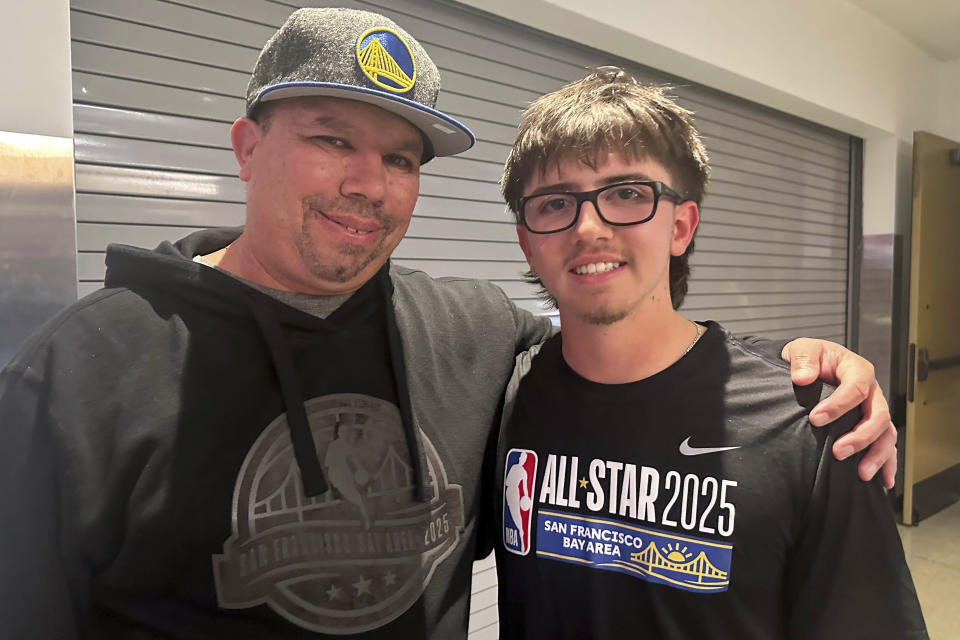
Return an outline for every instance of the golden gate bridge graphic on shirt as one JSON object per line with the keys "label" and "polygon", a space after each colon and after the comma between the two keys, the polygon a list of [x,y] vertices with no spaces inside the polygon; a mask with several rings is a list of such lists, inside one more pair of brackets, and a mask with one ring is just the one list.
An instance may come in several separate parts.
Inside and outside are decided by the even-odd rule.
{"label": "golden gate bridge graphic on shirt", "polygon": [[364,72],[375,81],[380,82],[386,79],[394,83],[400,89],[405,91],[413,86],[414,80],[406,74],[377,38],[373,38],[358,54],[358,60]]}
{"label": "golden gate bridge graphic on shirt", "polygon": [[[536,555],[567,562],[630,574],[650,582],[663,584],[694,592],[709,592],[726,591],[729,586],[729,572],[733,546],[727,543],[703,539],[642,527],[618,521],[550,510],[541,510],[538,514]],[[582,545],[578,547],[570,542],[570,538],[579,538],[585,541],[615,541],[625,534],[630,543],[616,542],[612,544]],[[612,547],[618,547],[614,554]]]}
{"label": "golden gate bridge graphic on shirt", "polygon": [[687,558],[686,545],[681,549],[678,543],[674,549],[669,547],[666,557],[653,541],[641,552],[631,554],[629,562],[616,563],[627,569],[637,570],[669,582],[676,582],[676,573],[690,578],[679,581],[686,587],[702,586],[702,590],[718,590],[729,584],[728,573],[719,569],[711,563],[702,549],[691,561],[678,562],[669,558]]}
{"label": "golden gate bridge graphic on shirt", "polygon": [[[269,494],[251,504],[251,522],[255,524],[262,519],[273,520],[286,514],[306,514],[331,506],[338,506],[344,504],[344,500],[333,491],[328,491],[321,495],[307,498],[299,489],[302,485],[299,467],[293,458],[287,466],[283,481]],[[391,445],[380,467],[372,473],[370,483],[360,492],[366,499],[384,498],[389,500],[383,504],[401,503],[414,493],[414,481],[412,469],[401,457]],[[427,489],[436,490],[436,482],[431,471],[428,477]]]}

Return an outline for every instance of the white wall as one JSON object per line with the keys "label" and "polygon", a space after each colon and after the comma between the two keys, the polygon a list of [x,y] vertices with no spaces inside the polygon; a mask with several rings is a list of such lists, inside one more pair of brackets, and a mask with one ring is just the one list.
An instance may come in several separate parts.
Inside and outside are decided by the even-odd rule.
{"label": "white wall", "polygon": [[956,141],[960,141],[960,59],[949,63],[944,63],[940,65],[939,71],[938,88],[940,92],[940,97],[937,120],[937,129],[935,133]]}
{"label": "white wall", "polygon": [[35,134],[70,138],[73,134],[69,13],[69,0],[20,0],[3,4],[3,19],[0,23],[0,85],[3,97],[0,101],[0,131]]}

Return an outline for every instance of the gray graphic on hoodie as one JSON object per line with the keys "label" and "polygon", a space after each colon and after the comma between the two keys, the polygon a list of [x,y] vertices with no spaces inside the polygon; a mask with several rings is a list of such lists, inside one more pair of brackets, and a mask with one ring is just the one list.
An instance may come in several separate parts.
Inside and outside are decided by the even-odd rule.
{"label": "gray graphic on hoodie", "polygon": [[265,604],[292,623],[311,630],[331,634],[354,634],[377,628],[397,618],[420,597],[437,566],[454,550],[461,536],[464,522],[461,486],[448,484],[445,470],[431,441],[421,432],[429,474],[426,503],[415,501],[410,457],[398,409],[394,404],[362,394],[334,394],[308,400],[305,405],[317,451],[331,488],[321,496],[305,497],[284,414],[272,422],[257,439],[244,461],[234,487],[232,535],[224,544],[223,554],[212,556],[219,606],[229,609],[245,608]]}

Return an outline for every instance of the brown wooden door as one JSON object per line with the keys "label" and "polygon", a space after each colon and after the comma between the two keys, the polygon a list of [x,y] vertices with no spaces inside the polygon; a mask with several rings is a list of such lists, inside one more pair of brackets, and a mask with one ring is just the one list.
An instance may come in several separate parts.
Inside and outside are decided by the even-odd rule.
{"label": "brown wooden door", "polygon": [[909,370],[905,453],[903,521],[914,524],[916,500],[915,484],[960,464],[960,158],[951,159],[951,153],[960,154],[960,144],[925,132],[914,132],[913,206],[909,332]]}

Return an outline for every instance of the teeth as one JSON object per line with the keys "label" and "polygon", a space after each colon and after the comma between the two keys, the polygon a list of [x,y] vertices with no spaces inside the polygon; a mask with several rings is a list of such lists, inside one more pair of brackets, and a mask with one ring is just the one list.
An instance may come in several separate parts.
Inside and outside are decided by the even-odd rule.
{"label": "teeth", "polygon": [[334,219],[321,212],[318,212],[324,217],[329,220],[343,227],[349,231],[356,234],[365,235],[370,233],[373,231],[366,231],[355,228],[348,225],[344,223]]}
{"label": "teeth", "polygon": [[574,270],[575,273],[579,275],[585,275],[608,272],[624,264],[620,262],[601,262],[599,263],[592,263],[578,266]]}

